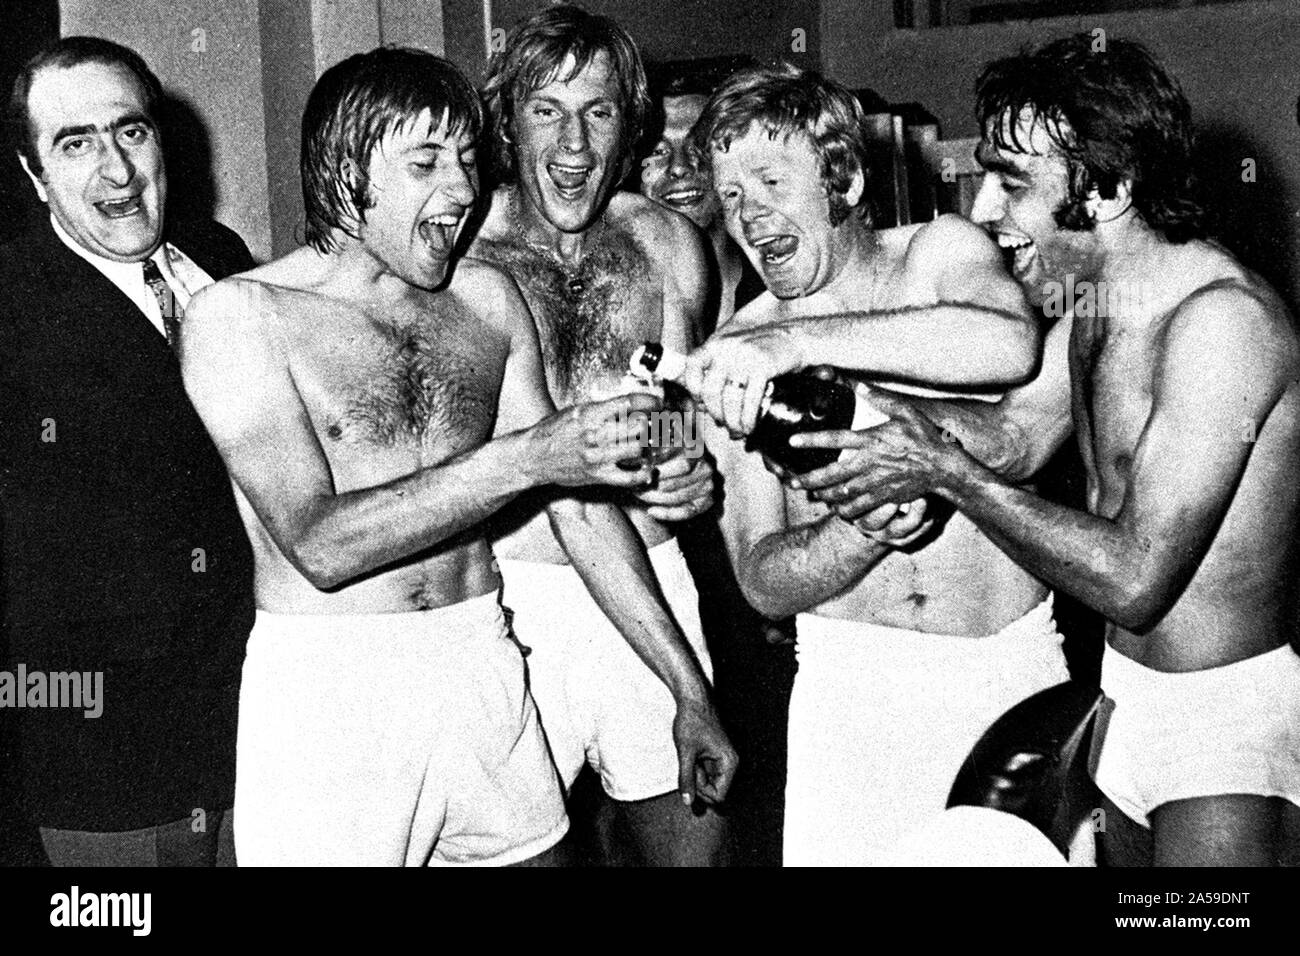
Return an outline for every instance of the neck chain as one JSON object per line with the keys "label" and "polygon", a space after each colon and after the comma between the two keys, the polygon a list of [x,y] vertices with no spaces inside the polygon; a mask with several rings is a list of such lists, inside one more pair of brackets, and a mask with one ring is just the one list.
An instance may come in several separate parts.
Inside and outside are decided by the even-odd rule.
{"label": "neck chain", "polygon": [[[574,297],[580,297],[586,290],[586,280],[580,275],[581,265],[571,266],[548,244],[538,242],[531,239],[519,211],[519,194],[517,190],[511,197],[508,207],[509,216],[520,240],[531,249],[543,255],[555,264],[565,273],[568,292]],[[596,239],[605,226],[604,212],[585,234],[590,242]]]}

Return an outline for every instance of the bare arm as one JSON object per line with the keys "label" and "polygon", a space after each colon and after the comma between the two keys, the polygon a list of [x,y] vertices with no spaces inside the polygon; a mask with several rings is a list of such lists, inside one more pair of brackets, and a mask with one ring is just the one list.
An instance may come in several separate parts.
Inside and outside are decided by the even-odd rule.
{"label": "bare arm", "polygon": [[678,351],[689,352],[702,342],[703,313],[708,297],[709,274],[708,255],[701,233],[685,218],[662,210],[657,211],[668,219],[668,241],[665,247],[663,305],[664,311],[663,342]]}
{"label": "bare arm", "polygon": [[548,508],[551,524],[562,547],[598,605],[648,667],[667,686],[680,707],[684,703],[707,704],[708,689],[704,674],[667,608],[644,547],[620,508],[610,503],[583,502],[567,497],[556,499]]}
{"label": "bare arm", "polygon": [[[1068,356],[1071,320],[1061,318],[1048,332],[1038,375],[1031,383],[1009,392],[997,403],[902,396],[884,389],[869,389],[870,399],[884,414],[898,414],[899,407],[910,407],[937,425],[944,437],[956,440],[979,462],[1008,481],[1019,485],[1037,473],[1073,431]],[[832,506],[841,517],[855,520],[877,505],[871,474],[872,462],[859,436],[851,431],[829,431],[796,436],[791,443],[796,447],[844,448],[839,460],[824,468],[798,477],[797,487],[809,490],[818,499]]]}
{"label": "bare arm", "polygon": [[[555,416],[536,428],[504,436],[439,464],[371,488],[337,492],[329,465],[294,379],[264,293],[253,282],[222,282],[193,299],[184,324],[183,368],[187,390],[233,477],[282,553],[316,588],[329,588],[411,555],[476,524],[524,490],[549,483],[588,483],[631,484],[645,476],[621,472],[615,465],[619,451],[614,415],[625,403],[618,400]],[[506,377],[516,376],[520,353],[528,347],[527,338],[512,337]]]}
{"label": "bare arm", "polygon": [[[1273,314],[1252,295],[1231,289],[1215,289],[1190,298],[1171,321],[1157,371],[1151,412],[1135,448],[1126,492],[1118,511],[1110,516],[1085,513],[1043,501],[1030,492],[1013,487],[933,432],[919,442],[893,442],[892,435],[874,450],[882,460],[878,484],[883,493],[908,493],[923,485],[947,497],[1017,562],[1128,630],[1142,631],[1154,625],[1173,605],[1206,554],[1235,493],[1253,446],[1243,438],[1242,421],[1263,422],[1296,376],[1296,343],[1284,317]],[[907,472],[931,475],[917,484],[904,477]],[[896,431],[925,428],[917,420]],[[900,455],[911,460],[900,468]],[[880,428],[895,431],[893,422]]]}
{"label": "bare arm", "polygon": [[[1028,380],[1038,364],[1038,328],[1018,285],[1005,272],[996,245],[978,228],[957,217],[946,216],[918,230],[907,253],[908,282],[927,293],[928,302],[891,309],[792,319],[716,335],[689,357],[684,382],[717,419],[735,433],[747,433],[754,425],[766,382],[777,375],[810,366],[827,365],[856,370],[870,376],[968,388],[1014,385]],[[745,383],[742,401],[723,406],[724,385],[728,381]]]}
{"label": "bare arm", "polygon": [[905,399],[944,431],[956,438],[970,454],[987,467],[1013,484],[1028,481],[1044,466],[1073,432],[1068,355],[1072,319],[1064,318],[1057,321],[1046,334],[1038,374],[1030,383],[1010,391],[997,403],[910,397]]}
{"label": "bare arm", "polygon": [[[701,318],[708,291],[708,269],[705,250],[698,231],[682,217],[654,206],[653,213],[661,222],[666,235],[661,237],[663,285],[663,321],[660,340],[666,347],[687,354],[699,344]],[[679,521],[689,519],[708,511],[714,500],[715,473],[702,441],[698,441],[659,464],[657,480],[653,488],[636,493],[637,500],[648,507],[649,516],[661,521]],[[681,416],[683,436],[676,436],[688,440],[698,438],[698,422],[694,401],[680,391],[681,400],[668,410]],[[661,427],[664,440],[670,438]]]}
{"label": "bare arm", "polygon": [[740,579],[745,596],[755,608],[772,619],[779,619],[803,612],[841,594],[853,586],[889,552],[889,547],[865,537],[853,526],[832,513],[816,521],[762,537],[748,553],[742,566]]}
{"label": "bare arm", "polygon": [[856,318],[833,316],[812,320],[803,334],[805,365],[845,365],[844,355],[853,355],[853,368],[881,377],[935,384],[972,387],[1016,385],[1030,379],[1038,365],[1039,343],[1037,323],[1018,284],[1007,273],[998,248],[984,230],[957,216],[946,215],[916,231],[908,248],[906,264],[907,278],[919,287],[930,281],[932,304],[861,314]]}
{"label": "bare arm", "polygon": [[923,533],[924,507],[894,522],[880,522],[876,528],[890,527],[887,535],[876,541],[834,514],[796,527],[789,527],[785,491],[777,479],[764,468],[758,455],[743,453],[736,441],[726,454],[725,517],[723,528],[741,590],[753,608],[770,619],[778,620],[814,607],[854,586],[893,547],[903,545]]}

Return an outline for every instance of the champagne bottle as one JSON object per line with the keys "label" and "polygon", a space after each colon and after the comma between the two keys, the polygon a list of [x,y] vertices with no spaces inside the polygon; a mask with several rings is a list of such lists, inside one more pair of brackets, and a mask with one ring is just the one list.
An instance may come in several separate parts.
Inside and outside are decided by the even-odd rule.
{"label": "champagne bottle", "polygon": [[[867,428],[889,420],[852,386],[838,380],[826,381],[806,371],[778,376],[768,383],[756,424],[746,441],[747,450],[761,452],[794,474],[801,474],[832,464],[841,452],[835,449],[795,448],[789,445],[789,437],[802,432]],[[654,342],[646,342],[633,353],[630,363],[631,374],[647,380],[678,380],[685,370],[685,357]]]}

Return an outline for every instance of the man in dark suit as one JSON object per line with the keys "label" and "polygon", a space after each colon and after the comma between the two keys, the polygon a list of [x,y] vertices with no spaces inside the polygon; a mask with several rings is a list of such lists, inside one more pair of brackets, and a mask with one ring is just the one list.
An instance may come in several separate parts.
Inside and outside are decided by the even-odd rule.
{"label": "man in dark suit", "polygon": [[[4,663],[0,665],[0,705],[18,708],[19,759],[26,816],[54,865],[209,865],[234,862],[230,815],[239,675],[252,614],[251,557],[225,469],[184,391],[174,345],[188,298],[206,283],[254,266],[243,241],[219,224],[180,224],[165,219],[167,185],[156,118],[160,84],[137,54],[102,39],[70,36],[31,59],[16,80],[10,112],[18,131],[19,159],[50,216],[0,252],[0,500]],[[80,674],[81,699],[61,701],[37,688]],[[100,686],[97,704],[83,697]]]}

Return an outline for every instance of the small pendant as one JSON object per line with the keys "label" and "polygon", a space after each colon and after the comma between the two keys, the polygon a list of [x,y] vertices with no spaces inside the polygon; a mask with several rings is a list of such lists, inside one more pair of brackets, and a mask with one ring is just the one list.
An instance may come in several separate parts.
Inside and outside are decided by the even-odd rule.
{"label": "small pendant", "polygon": [[585,284],[583,280],[579,278],[573,278],[568,281],[568,288],[572,295],[581,295],[585,289]]}

